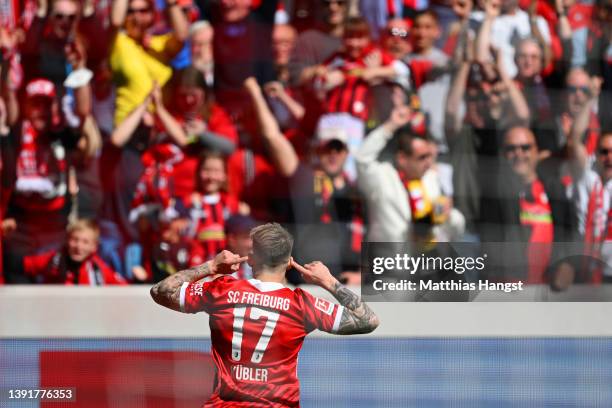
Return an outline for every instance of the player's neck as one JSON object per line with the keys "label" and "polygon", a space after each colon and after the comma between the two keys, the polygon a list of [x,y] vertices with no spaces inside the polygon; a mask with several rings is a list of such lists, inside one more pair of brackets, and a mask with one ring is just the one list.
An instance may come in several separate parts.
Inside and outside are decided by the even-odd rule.
{"label": "player's neck", "polygon": [[254,271],[254,278],[260,281],[265,282],[274,282],[284,284],[285,282],[285,276],[284,271],[282,272],[266,269],[262,269],[260,270]]}

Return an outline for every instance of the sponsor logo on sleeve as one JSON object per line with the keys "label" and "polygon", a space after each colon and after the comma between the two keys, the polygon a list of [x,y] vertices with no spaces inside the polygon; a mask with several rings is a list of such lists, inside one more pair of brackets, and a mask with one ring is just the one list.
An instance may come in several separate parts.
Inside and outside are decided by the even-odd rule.
{"label": "sponsor logo on sleeve", "polygon": [[333,304],[330,302],[326,300],[318,298],[316,298],[315,304],[315,308],[316,308],[324,313],[328,315],[331,315],[333,311]]}

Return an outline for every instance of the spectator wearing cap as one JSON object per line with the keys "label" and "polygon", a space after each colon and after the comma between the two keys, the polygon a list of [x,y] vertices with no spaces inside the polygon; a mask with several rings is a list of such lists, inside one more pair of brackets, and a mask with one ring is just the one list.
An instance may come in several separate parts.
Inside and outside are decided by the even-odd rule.
{"label": "spectator wearing cap", "polygon": [[[329,121],[324,117],[319,124],[314,143],[310,162],[297,163],[288,181],[291,213],[295,239],[294,256],[304,261],[308,259],[320,259],[328,265],[335,276],[350,283],[358,283],[360,278],[359,270],[360,262],[359,257],[363,235],[363,224],[360,199],[352,177],[345,171],[350,154],[349,149],[350,137],[348,133],[348,122],[337,119]],[[290,273],[289,280],[294,283],[302,283],[301,278],[296,274]]]}
{"label": "spectator wearing cap", "polygon": [[[85,70],[87,60],[84,37],[77,32],[83,12],[81,2],[74,0],[58,0],[50,2],[50,8],[47,7],[47,1],[39,0],[35,17],[27,33],[25,40],[21,48],[24,77],[26,83],[36,78],[46,78],[54,84],[56,91],[56,96],[65,115],[67,120],[73,123],[79,119],[86,117],[91,111],[91,98],[88,84],[92,72]],[[77,71],[81,71],[82,79],[68,73],[76,74]],[[65,83],[72,75],[72,81]],[[75,88],[73,92],[70,88]]]}
{"label": "spectator wearing cap", "polygon": [[172,31],[162,35],[151,35],[149,31],[153,25],[155,16],[155,5],[153,0],[114,0],[112,5],[111,18],[112,34],[110,63],[116,85],[116,103],[114,120],[115,126],[120,125],[130,113],[143,103],[154,87],[155,82],[161,87],[170,79],[172,72],[170,62],[181,50],[188,35],[188,23],[187,18],[175,0],[167,0],[166,5],[166,10]]}
{"label": "spectator wearing cap", "polygon": [[[10,181],[9,200],[6,218],[14,220],[17,228],[5,240],[7,255],[21,257],[55,249],[63,243],[69,208],[68,194],[68,153],[77,149],[82,130],[67,127],[58,115],[58,108],[55,85],[46,79],[35,79],[25,86],[25,96],[22,120],[10,129],[6,136],[7,149],[3,153],[5,158],[11,157],[8,163],[4,162]],[[10,277],[6,278],[20,280],[18,276]]]}
{"label": "spectator wearing cap", "polygon": [[[387,121],[369,134],[356,154],[359,188],[364,197],[368,211],[368,242],[434,242],[456,240],[464,233],[465,221],[463,215],[454,208],[448,192],[444,191],[442,182],[434,167],[435,151],[432,144],[425,135],[420,135],[415,130],[415,122],[424,120],[416,116],[406,105],[395,108]],[[382,151],[393,138],[398,139],[393,163],[382,161],[380,157]]]}
{"label": "spectator wearing cap", "polygon": [[[252,251],[253,242],[250,233],[251,229],[259,225],[254,219],[247,215],[239,214],[235,214],[228,219],[225,224],[226,244],[225,249],[242,257],[248,256]],[[240,269],[233,275],[239,279],[249,279],[253,277],[251,266],[247,262],[243,262],[240,266]]]}
{"label": "spectator wearing cap", "polygon": [[38,255],[25,256],[22,261],[23,265],[18,265],[17,268],[22,268],[26,276],[36,283],[51,284],[99,286],[104,285],[123,285],[128,284],[120,275],[109,267],[97,254],[97,250],[99,238],[99,229],[93,221],[80,219],[69,224],[67,228],[67,237],[61,248]]}

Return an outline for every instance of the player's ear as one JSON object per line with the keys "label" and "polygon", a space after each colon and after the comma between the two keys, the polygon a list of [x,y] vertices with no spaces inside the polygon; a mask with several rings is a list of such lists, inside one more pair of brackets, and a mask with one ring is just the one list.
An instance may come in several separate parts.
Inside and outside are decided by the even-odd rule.
{"label": "player's ear", "polygon": [[286,270],[288,270],[292,268],[293,262],[293,257],[290,257],[288,261],[288,263],[286,267]]}
{"label": "player's ear", "polygon": [[254,259],[253,254],[254,253],[250,252],[248,254],[247,264],[252,268],[254,267]]}

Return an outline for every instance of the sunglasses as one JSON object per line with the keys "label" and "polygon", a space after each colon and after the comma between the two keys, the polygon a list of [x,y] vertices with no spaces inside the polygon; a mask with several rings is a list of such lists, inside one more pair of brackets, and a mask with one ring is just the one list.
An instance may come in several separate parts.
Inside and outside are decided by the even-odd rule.
{"label": "sunglasses", "polygon": [[347,147],[342,141],[334,139],[321,146],[318,148],[318,152],[322,154],[328,153],[332,151],[339,152],[346,150],[347,150]]}
{"label": "sunglasses", "polygon": [[612,153],[612,149],[602,148],[601,147],[598,151],[599,154],[603,156],[607,156],[608,154]]}
{"label": "sunglasses", "polygon": [[404,39],[408,37],[409,33],[408,30],[402,28],[392,27],[394,28],[389,28],[387,31],[387,35]]}
{"label": "sunglasses", "polygon": [[151,12],[151,9],[147,7],[148,8],[129,8],[127,11],[128,14],[147,14]]}
{"label": "sunglasses", "polygon": [[568,92],[574,94],[580,91],[581,92],[588,96],[591,92],[589,87],[587,86],[578,87],[576,86],[568,86],[567,88]]}
{"label": "sunglasses", "polygon": [[520,149],[523,152],[527,152],[532,149],[533,145],[534,144],[518,144],[516,145],[506,145],[504,146],[504,150],[507,154],[508,153],[514,152]]}
{"label": "sunglasses", "polygon": [[77,15],[75,14],[68,14],[58,13],[54,13],[53,16],[54,19],[60,21],[67,21],[71,22],[75,20],[77,17]]}

